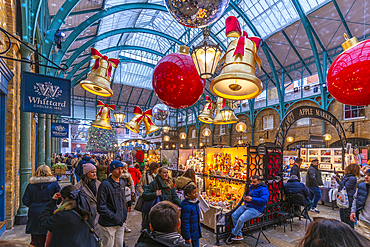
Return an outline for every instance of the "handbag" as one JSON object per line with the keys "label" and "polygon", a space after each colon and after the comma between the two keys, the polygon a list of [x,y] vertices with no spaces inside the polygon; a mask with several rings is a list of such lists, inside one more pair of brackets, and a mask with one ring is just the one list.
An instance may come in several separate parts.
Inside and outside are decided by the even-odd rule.
{"label": "handbag", "polygon": [[[153,206],[159,202],[164,201],[164,197],[165,196],[162,195],[158,196],[154,199],[149,201],[145,201],[145,199],[142,206],[142,213],[147,214],[149,214],[150,211]],[[157,190],[159,190],[158,183],[157,185]]]}
{"label": "handbag", "polygon": [[[134,210],[136,210],[140,212],[142,212],[142,209],[144,201],[142,197],[143,196],[139,196],[139,197],[135,204]],[[146,171],[145,175],[147,180],[146,181],[147,185],[148,183],[148,174]]]}
{"label": "handbag", "polygon": [[[92,227],[90,225],[87,221],[84,221],[84,222],[88,227],[91,233],[93,233],[95,239],[98,243],[99,247],[102,247],[102,240],[95,231],[96,230]],[[82,220],[81,216],[74,210],[70,210],[74,213]]]}
{"label": "handbag", "polygon": [[345,187],[344,186],[342,190],[338,191],[337,198],[337,203],[338,207],[345,209],[349,208],[349,201],[347,192]]}

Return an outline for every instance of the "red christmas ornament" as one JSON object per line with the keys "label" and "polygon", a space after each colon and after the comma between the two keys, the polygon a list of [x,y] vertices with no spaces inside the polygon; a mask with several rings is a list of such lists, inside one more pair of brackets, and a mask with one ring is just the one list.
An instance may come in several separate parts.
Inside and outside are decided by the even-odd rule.
{"label": "red christmas ornament", "polygon": [[342,44],[344,52],[338,56],[330,67],[327,76],[327,83],[328,91],[335,99],[344,104],[358,106],[369,105],[370,103],[370,49],[370,39],[359,43],[358,42],[356,37],[349,39],[345,34],[346,42]]}
{"label": "red christmas ornament", "polygon": [[181,46],[179,51],[185,51],[180,53],[173,53],[164,57],[159,61],[154,70],[152,85],[157,97],[167,106],[178,109],[186,108],[196,103],[203,93],[205,86],[205,80],[200,78],[193,61],[190,55],[186,55],[190,52],[188,47]]}

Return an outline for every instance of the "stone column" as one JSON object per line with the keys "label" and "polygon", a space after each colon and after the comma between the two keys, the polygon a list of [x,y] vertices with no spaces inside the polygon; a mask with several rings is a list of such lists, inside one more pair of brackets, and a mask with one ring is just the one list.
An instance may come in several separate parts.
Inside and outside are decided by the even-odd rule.
{"label": "stone column", "polygon": [[41,165],[45,164],[45,143],[44,139],[45,133],[45,114],[40,114],[39,112],[38,116],[37,141],[37,166],[41,166]]}
{"label": "stone column", "polygon": [[52,154],[51,147],[51,116],[52,115],[48,114],[46,116],[46,123],[45,140],[45,147],[46,165],[48,165],[50,168],[51,166],[51,152]]}
{"label": "stone column", "polygon": [[[30,179],[31,175],[31,121],[31,113],[27,112],[23,112],[21,109],[20,114],[20,172],[19,170],[20,177],[20,181],[19,206],[16,217],[15,222],[17,224],[26,224],[27,220],[28,207],[25,206],[22,202],[22,198]],[[31,52],[25,45],[21,44],[20,48],[21,52],[21,58],[24,60],[30,60]],[[26,71],[31,71],[30,64],[26,63],[21,63],[21,72]]]}

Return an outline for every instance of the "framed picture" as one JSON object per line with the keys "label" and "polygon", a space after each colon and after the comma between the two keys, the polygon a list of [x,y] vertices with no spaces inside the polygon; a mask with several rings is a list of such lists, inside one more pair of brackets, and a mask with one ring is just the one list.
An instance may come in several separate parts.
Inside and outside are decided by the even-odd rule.
{"label": "framed picture", "polygon": [[300,157],[302,158],[302,162],[306,162],[307,159],[306,156],[304,156]]}
{"label": "framed picture", "polygon": [[305,149],[301,149],[301,156],[306,156],[307,152],[307,150]]}
{"label": "framed picture", "polygon": [[318,158],[315,156],[309,156],[308,162],[312,162],[313,159]]}
{"label": "framed picture", "polygon": [[332,163],[331,158],[332,157],[320,157],[320,162],[323,163]]}
{"label": "framed picture", "polygon": [[342,164],[333,164],[333,169],[335,169],[337,171],[342,171]]}
{"label": "framed picture", "polygon": [[320,153],[321,153],[321,156],[331,155],[331,150],[329,149],[322,149]]}
{"label": "framed picture", "polygon": [[332,163],[340,163],[341,165],[342,161],[342,157],[334,157],[334,162]]}
{"label": "framed picture", "polygon": [[311,149],[310,151],[309,149],[309,156],[318,156],[319,154],[319,150],[315,149]]}
{"label": "framed picture", "polygon": [[332,165],[330,164],[320,164],[320,169],[325,170],[331,170],[332,169]]}
{"label": "framed picture", "polygon": [[342,150],[334,150],[334,155],[342,155]]}

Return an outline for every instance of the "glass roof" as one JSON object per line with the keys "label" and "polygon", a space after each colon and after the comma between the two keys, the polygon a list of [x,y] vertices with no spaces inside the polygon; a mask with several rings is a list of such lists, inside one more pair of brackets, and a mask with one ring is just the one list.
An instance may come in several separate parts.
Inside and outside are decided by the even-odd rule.
{"label": "glass roof", "polygon": [[[193,29],[185,35],[187,28],[178,23],[169,13],[165,12],[147,9],[134,9],[120,12],[103,18],[100,22],[97,36],[115,29],[128,28],[142,28],[154,30],[164,33],[181,40],[187,43],[200,33],[200,29]],[[266,38],[288,25],[298,20],[299,16],[291,0],[236,0],[240,9],[245,13],[259,33],[262,38]],[[161,59],[161,56],[140,50],[119,50],[106,54],[110,57],[119,57],[126,61],[120,64],[114,73],[114,79],[115,83],[121,83],[137,87],[152,89],[151,78],[155,64]],[[167,54],[177,50],[178,45],[174,42],[163,37],[154,34],[133,32],[115,35],[100,41],[96,43],[94,47],[99,50],[117,46],[137,46],[146,48],[163,54]],[[237,12],[231,8],[224,16],[214,23],[211,29],[213,34],[227,47],[227,39],[225,33],[225,21],[228,16],[233,15],[238,16]],[[107,8],[118,5],[137,2],[152,3],[164,5],[164,0],[106,0],[104,8]],[[307,13],[330,1],[328,0],[299,0],[303,10]],[[249,35],[255,35],[243,20],[239,18],[241,26]],[[132,59],[142,61],[147,65],[129,62],[127,59]],[[204,38],[200,35],[191,45],[195,45]]]}

